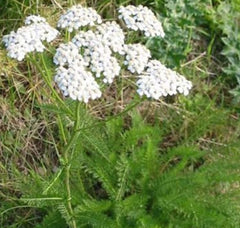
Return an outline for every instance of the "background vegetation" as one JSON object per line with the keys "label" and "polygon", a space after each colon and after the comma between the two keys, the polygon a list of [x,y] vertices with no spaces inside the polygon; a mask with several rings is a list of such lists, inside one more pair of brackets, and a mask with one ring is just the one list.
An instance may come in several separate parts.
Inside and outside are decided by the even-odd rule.
{"label": "background vegetation", "polygon": [[[66,99],[62,105],[51,92],[45,82],[52,79],[54,69],[49,52],[43,54],[30,56],[26,62],[19,63],[6,57],[6,51],[2,44],[0,53],[0,227],[34,227],[38,228],[73,227],[72,220],[76,221],[76,227],[146,227],[150,228],[171,227],[240,227],[240,212],[239,208],[240,192],[239,182],[240,142],[239,104],[240,100],[240,0],[193,0],[118,1],[102,0],[98,1],[30,0],[0,0],[0,32],[1,36],[22,25],[26,15],[37,13],[47,18],[48,22],[55,26],[60,14],[71,4],[79,3],[94,7],[100,14],[109,19],[116,19],[116,10],[120,5],[141,4],[148,6],[158,15],[163,24],[166,34],[165,40],[153,39],[143,40],[130,33],[128,39],[146,44],[155,58],[181,73],[193,82],[194,87],[188,97],[178,96],[165,98],[156,102],[139,99],[135,94],[133,84],[126,73],[104,92],[103,98],[86,106]],[[63,158],[63,153],[72,135],[72,129],[80,129],[75,136],[70,148],[71,156],[67,160]],[[71,199],[68,198],[64,173],[67,168],[70,172]],[[35,67],[36,60],[48,62],[45,69]],[[72,115],[66,115],[66,109],[79,111]],[[70,201],[72,206],[71,212],[68,206]],[[50,52],[55,50],[49,46]]]}

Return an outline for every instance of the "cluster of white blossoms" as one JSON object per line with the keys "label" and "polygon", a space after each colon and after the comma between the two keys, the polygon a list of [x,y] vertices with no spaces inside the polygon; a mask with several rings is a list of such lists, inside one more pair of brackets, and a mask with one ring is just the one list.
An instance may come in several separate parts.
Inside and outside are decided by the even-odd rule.
{"label": "cluster of white blossoms", "polygon": [[110,48],[108,46],[104,45],[101,39],[97,39],[100,37],[96,36],[95,39],[91,40],[91,41],[88,47],[87,46],[84,52],[84,60],[89,63],[91,71],[95,73],[96,77],[99,78],[102,73],[104,77],[103,82],[106,83],[112,83],[114,78],[120,74],[120,70],[121,68],[116,58],[112,56],[112,52]]}
{"label": "cluster of white blossoms", "polygon": [[115,21],[111,22],[107,22],[97,26],[96,31],[104,45],[106,45],[111,48],[112,51],[121,55],[124,55],[124,51],[125,37],[123,30],[120,27]]}
{"label": "cluster of white blossoms", "polygon": [[124,64],[127,65],[127,69],[132,73],[138,73],[138,74],[142,73],[147,65],[148,62],[150,57],[151,57],[150,51],[144,46],[140,44],[129,44],[124,46],[124,51],[126,55],[125,59]]}
{"label": "cluster of white blossoms", "polygon": [[75,5],[68,9],[66,13],[62,15],[61,16],[59,20],[57,25],[58,27],[63,29],[67,28],[69,32],[71,32],[80,28],[81,27],[89,25],[91,26],[95,25],[95,23],[99,24],[102,23],[102,20],[100,15],[95,10],[91,8],[87,8],[83,7],[80,5]]}
{"label": "cluster of white blossoms", "polygon": [[[138,78],[137,83],[137,93],[141,96],[145,96],[149,98],[158,99],[162,96],[173,95],[178,93],[187,95],[192,87],[192,83],[176,72],[166,67],[157,60],[152,60],[150,51],[143,44],[125,44],[125,36],[123,31],[119,25],[115,22],[107,22],[103,23],[101,18],[93,8],[84,8],[80,4],[72,7],[59,18],[58,27],[67,29],[71,32],[87,25],[94,26],[93,30],[83,31],[78,31],[71,41],[59,45],[53,58],[53,62],[57,65],[56,73],[54,79],[64,96],[68,96],[72,99],[82,101],[87,103],[91,100],[99,98],[102,94],[99,86],[95,78],[102,78],[104,83],[111,84],[116,76],[120,74],[121,68],[116,57],[121,55],[126,57],[123,63],[132,74],[136,74]],[[21,27],[17,31],[3,37],[3,41],[8,51],[9,56],[20,61],[23,60],[26,54],[34,51],[43,52],[45,47],[42,42],[45,41],[49,42],[56,38],[59,32],[48,24],[45,18],[35,15],[31,15],[25,19],[25,26]],[[119,18],[123,20],[126,24],[127,28],[143,32],[145,36],[150,37],[158,36],[163,37],[165,35],[161,24],[150,9],[141,5],[137,6],[119,7]]]}
{"label": "cluster of white blossoms", "polygon": [[91,72],[87,71],[84,66],[72,64],[67,68],[61,66],[57,68],[57,72],[54,79],[60,89],[63,93],[64,96],[69,96],[71,99],[76,100],[82,101],[86,103],[88,103],[89,99],[93,100],[101,97],[102,94],[100,90],[99,86],[95,80]]}
{"label": "cluster of white blossoms", "polygon": [[120,70],[121,68],[116,58],[112,56],[112,52],[110,48],[111,46],[111,42],[108,46],[106,43],[106,39],[105,42],[102,38],[102,35],[97,32],[93,32],[90,30],[86,32],[80,31],[72,40],[72,42],[79,48],[84,48],[84,54],[83,54],[85,62],[87,62],[91,71],[94,72],[96,77],[99,78],[102,74],[104,77],[103,82],[111,84],[112,83],[114,78],[120,74]]}
{"label": "cluster of white blossoms", "polygon": [[31,16],[26,17],[25,21],[25,25],[28,25],[36,23],[41,23],[41,22],[45,23],[46,21],[46,19],[40,16],[36,15],[29,15]]}
{"label": "cluster of white blossoms", "polygon": [[82,56],[79,52],[79,48],[73,43],[71,42],[69,42],[65,44],[64,43],[60,44],[56,51],[56,52],[54,56],[53,61],[56,65],[64,66],[68,66],[74,64],[79,64],[83,66],[87,66],[88,65],[85,61]]}
{"label": "cluster of white blossoms", "polygon": [[73,42],[69,42],[65,44],[60,44],[53,59],[54,63],[59,66],[56,71],[55,77],[55,81],[62,92],[64,96],[68,96],[72,99],[82,101],[86,103],[91,99],[93,100],[99,98],[101,95],[100,87],[95,80],[91,72],[87,70],[87,66],[90,64],[84,60],[83,56],[79,52],[79,47],[72,43]]}
{"label": "cluster of white blossoms", "polygon": [[[93,72],[97,79],[103,75],[103,83],[112,83],[115,76],[119,75],[121,69],[116,58],[112,56],[112,51],[109,46],[103,41],[102,36],[99,31],[94,32],[90,30],[85,32],[81,31],[74,36],[71,42],[69,42],[66,44],[60,44],[58,48],[54,57],[54,63],[60,66],[57,70],[57,72],[55,76],[55,80],[58,85],[64,96],[68,96],[73,99],[78,99],[76,100],[87,102],[91,99],[93,100],[97,98],[101,95],[100,89],[98,85],[93,76]],[[87,90],[87,92],[79,92],[83,89]],[[89,77],[89,83],[85,81],[87,81],[87,77]],[[73,87],[72,83],[75,85]],[[74,82],[71,82],[72,79]],[[69,76],[71,73],[71,77]]]}
{"label": "cluster of white blossoms", "polygon": [[131,29],[135,31],[142,31],[146,37],[153,37],[157,36],[164,37],[165,35],[161,22],[157,19],[152,11],[146,7],[145,7],[141,5],[137,6],[130,5],[126,7],[121,6],[119,9],[119,19],[123,19],[127,27],[127,28]]}
{"label": "cluster of white blossoms", "polygon": [[13,30],[10,34],[3,36],[3,41],[6,47],[8,52],[8,56],[12,58],[19,60],[17,61],[22,61],[28,52],[29,53],[35,51],[39,52],[43,52],[45,48],[42,42],[43,41],[50,42],[56,38],[59,33],[56,29],[52,28],[46,21],[45,19],[39,16],[30,16],[26,18],[25,23],[27,25],[20,28],[15,32]]}
{"label": "cluster of white blossoms", "polygon": [[73,43],[79,48],[83,47],[87,47],[90,46],[91,41],[96,39],[96,34],[91,30],[87,30],[89,31],[84,32],[86,31],[81,31],[74,36],[72,40],[72,44]]}
{"label": "cluster of white blossoms", "polygon": [[87,32],[81,31],[75,35],[72,41],[75,44],[80,48],[81,47],[88,47],[90,44],[92,40],[96,40],[100,41],[103,45],[108,46],[113,52],[118,53],[121,55],[124,55],[124,44],[125,36],[123,31],[120,27],[116,22],[106,22],[96,27],[96,31],[94,32],[91,30],[85,31]]}
{"label": "cluster of white blossoms", "polygon": [[189,95],[189,91],[192,87],[192,83],[190,81],[186,80],[186,78],[174,71],[168,68],[156,60],[151,60],[147,65],[147,69],[144,73],[144,74],[139,76],[140,78],[137,82],[138,89],[137,91],[140,96],[146,95],[148,98],[159,99],[161,96],[174,95],[178,93],[185,95]]}

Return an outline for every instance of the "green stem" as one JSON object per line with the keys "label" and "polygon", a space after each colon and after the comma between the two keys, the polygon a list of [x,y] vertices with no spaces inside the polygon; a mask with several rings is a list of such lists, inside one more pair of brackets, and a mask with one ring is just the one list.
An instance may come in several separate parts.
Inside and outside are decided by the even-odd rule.
{"label": "green stem", "polygon": [[74,5],[73,0],[68,0],[68,6],[70,7]]}
{"label": "green stem", "polygon": [[60,115],[58,113],[58,124],[60,132],[61,135],[64,142],[64,145],[68,144],[67,143],[67,141],[64,129],[63,123]]}
{"label": "green stem", "polygon": [[[68,212],[71,217],[70,226],[72,228],[77,228],[76,222],[73,215],[73,210],[71,200],[70,176],[70,170],[71,166],[69,161],[69,157],[72,157],[72,155],[69,156],[69,152],[73,145],[76,139],[80,133],[81,132],[76,130],[79,128],[80,122],[80,102],[76,103],[75,122],[74,127],[72,135],[63,152],[63,157],[65,165],[65,183],[67,195],[67,208]],[[74,114],[60,97],[53,87],[51,81],[51,76],[52,78],[51,72],[46,64],[45,60],[43,55],[41,53],[41,60],[43,67],[43,71],[40,65],[36,60],[34,57],[32,59],[48,86],[55,98],[64,108],[67,113],[73,118]],[[63,124],[61,120],[61,117],[59,115],[59,123],[60,131],[62,135],[64,141],[66,142],[66,138],[65,133],[63,128]]]}
{"label": "green stem", "polygon": [[54,97],[64,108],[67,113],[72,117],[73,115],[72,111],[69,109],[65,103],[60,97],[56,91],[53,87],[51,81],[51,76],[47,66],[46,65],[45,60],[43,56],[43,54],[41,54],[41,58],[44,69],[43,71],[41,66],[40,65],[32,55],[31,60],[33,63],[34,61],[34,66],[36,66],[41,75],[44,79],[44,80],[48,86],[54,96]]}
{"label": "green stem", "polygon": [[[45,72],[46,72],[47,77],[46,78],[44,73],[42,74],[43,76],[44,77],[47,84],[51,90],[55,97],[58,102],[59,102],[65,107],[67,112],[71,115],[72,115],[72,111],[66,106],[65,102],[61,99],[56,91],[53,87],[51,81],[52,80],[51,76],[51,72],[49,72],[48,68],[45,61],[43,54],[41,54],[41,57]],[[42,73],[42,71],[40,72]]]}
{"label": "green stem", "polygon": [[[71,221],[71,226],[72,228],[76,228],[76,222],[73,216],[73,211],[71,201],[71,197],[70,178],[70,170],[71,166],[69,162],[69,152],[73,145],[80,132],[76,131],[79,127],[80,123],[80,103],[79,101],[76,105],[75,119],[74,130],[73,128],[73,133],[64,151],[63,155],[65,164],[66,164],[65,175],[65,182],[67,194],[67,205],[68,211],[71,216],[72,220]],[[71,155],[70,157],[72,157]]]}
{"label": "green stem", "polygon": [[68,164],[66,168],[66,175],[65,182],[67,193],[68,198],[67,199],[67,205],[68,211],[71,217],[71,227],[73,228],[77,228],[75,219],[74,219],[73,215],[73,211],[71,201],[71,196],[70,181],[70,165]]}

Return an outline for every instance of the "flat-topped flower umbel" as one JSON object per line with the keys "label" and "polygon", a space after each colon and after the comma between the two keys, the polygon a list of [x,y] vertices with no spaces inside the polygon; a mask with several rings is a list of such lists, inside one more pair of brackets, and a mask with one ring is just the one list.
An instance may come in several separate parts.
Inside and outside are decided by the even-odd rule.
{"label": "flat-topped flower umbel", "polygon": [[3,38],[3,41],[6,47],[8,52],[8,56],[12,58],[19,60],[17,61],[22,61],[25,57],[27,53],[34,52],[34,51],[39,52],[43,52],[45,48],[42,42],[43,41],[50,42],[54,40],[57,36],[59,33],[56,29],[52,28],[46,21],[46,19],[39,16],[32,15],[28,17],[27,17],[25,21],[26,26],[24,26],[18,29],[17,32],[12,31],[9,35],[5,35]]}
{"label": "flat-topped flower umbel", "polygon": [[69,68],[65,68],[61,66],[57,68],[57,72],[54,78],[55,81],[60,89],[63,93],[64,96],[69,96],[71,99],[76,100],[82,101],[86,103],[88,103],[90,99],[94,100],[101,97],[102,94],[100,90],[99,86],[95,80],[91,72],[87,71],[84,66],[83,67],[80,63],[79,65],[72,64]]}
{"label": "flat-topped flower umbel", "polygon": [[153,37],[158,36],[164,38],[165,34],[163,30],[161,22],[157,19],[152,11],[146,7],[145,7],[141,5],[137,6],[130,5],[125,7],[121,6],[118,11],[119,13],[119,19],[123,19],[127,27],[128,28],[135,31],[142,31],[146,37]]}
{"label": "flat-topped flower umbel", "polygon": [[138,44],[128,44],[130,45],[125,45],[124,50],[124,51],[126,55],[125,59],[124,64],[127,65],[127,69],[132,73],[136,73],[139,74],[143,72],[151,56],[150,52],[144,45]]}
{"label": "flat-topped flower umbel", "polygon": [[176,95],[174,94],[180,93],[184,95],[188,95],[189,91],[192,87],[192,83],[190,81],[186,80],[186,78],[174,71],[168,68],[162,64],[157,60],[151,60],[147,65],[147,69],[142,76],[140,74],[140,78],[137,82],[138,89],[137,91],[140,96],[146,95],[149,98],[158,99],[163,96],[172,95]]}
{"label": "flat-topped flower umbel", "polygon": [[69,8],[65,14],[61,15],[60,19],[59,19],[57,27],[64,29],[66,28],[69,32],[73,32],[71,31],[76,30],[84,26],[90,25],[91,26],[95,25],[95,23],[98,24],[102,23],[102,21],[101,17],[95,10],[91,8],[87,8],[83,7],[80,5],[74,5],[76,6],[72,6],[70,9]]}

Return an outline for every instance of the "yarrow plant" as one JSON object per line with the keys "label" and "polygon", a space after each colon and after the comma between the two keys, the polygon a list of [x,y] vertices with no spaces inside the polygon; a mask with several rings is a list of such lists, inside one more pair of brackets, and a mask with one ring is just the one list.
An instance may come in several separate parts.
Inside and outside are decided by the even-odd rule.
{"label": "yarrow plant", "polygon": [[[79,112],[79,102],[87,103],[91,100],[99,99],[102,94],[102,88],[112,83],[116,77],[120,77],[121,72],[128,71],[136,81],[137,93],[141,96],[158,100],[163,96],[180,94],[187,95],[192,87],[192,83],[183,76],[165,66],[157,60],[152,59],[150,51],[143,44],[137,43],[127,43],[125,35],[128,29],[142,32],[147,37],[159,36],[163,38],[165,35],[160,21],[155,16],[153,12],[146,7],[140,6],[134,6],[120,7],[119,11],[119,18],[122,19],[126,26],[122,29],[118,23],[114,21],[104,23],[101,17],[94,9],[82,7],[80,4],[72,7],[65,13],[61,16],[57,24],[57,28],[64,29],[71,33],[74,31],[72,38],[69,38],[66,43],[61,43],[57,48],[52,61],[56,66],[54,80],[63,95],[77,101],[75,114],[70,109],[71,117],[75,115],[74,130],[67,141],[64,135],[67,142],[63,152],[67,197],[67,201],[66,205],[69,214],[72,218],[68,226],[76,228],[76,223],[73,217],[73,210],[71,200],[71,191],[69,185],[70,168],[69,161],[69,152],[76,141],[79,134],[80,119]],[[25,25],[16,31],[4,36],[3,41],[10,57],[22,61],[28,53],[35,52],[43,52],[45,48],[44,42],[50,42],[60,35],[59,31],[49,25],[43,17],[32,15],[25,19]],[[61,104],[65,105],[64,101],[60,98],[51,83],[49,75],[46,81],[54,95],[56,95]],[[45,70],[43,74],[49,71],[44,63]],[[36,61],[33,63],[37,64],[40,62]],[[44,58],[40,59],[44,62]],[[82,28],[85,30],[78,30]]]}

